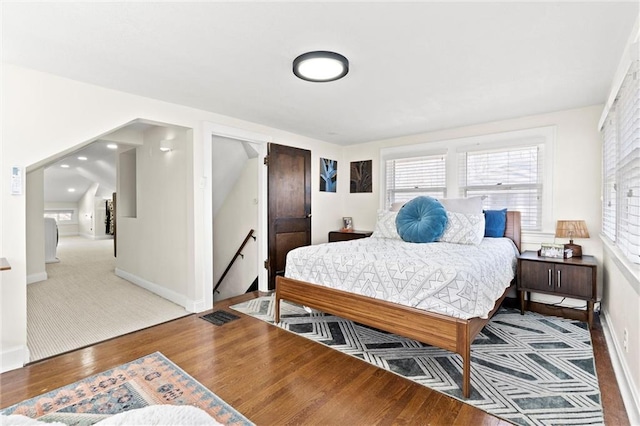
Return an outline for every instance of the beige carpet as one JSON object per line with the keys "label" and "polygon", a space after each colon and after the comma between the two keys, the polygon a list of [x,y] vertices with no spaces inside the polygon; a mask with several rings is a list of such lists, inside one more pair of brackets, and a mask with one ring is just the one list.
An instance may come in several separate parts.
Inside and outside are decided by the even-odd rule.
{"label": "beige carpet", "polygon": [[38,360],[190,314],[184,308],[114,275],[115,259],[113,255],[113,240],[91,240],[80,237],[62,237],[59,242],[57,253],[60,262],[46,265],[48,280],[27,285],[27,342],[30,353],[30,361]]}

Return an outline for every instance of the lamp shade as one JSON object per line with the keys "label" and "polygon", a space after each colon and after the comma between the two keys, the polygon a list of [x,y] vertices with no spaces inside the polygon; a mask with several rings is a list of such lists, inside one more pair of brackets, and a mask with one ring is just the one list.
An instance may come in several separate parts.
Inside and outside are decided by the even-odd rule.
{"label": "lamp shade", "polygon": [[569,238],[571,241],[575,238],[590,238],[589,233],[586,224],[584,220],[558,220],[557,223],[555,237],[560,238]]}

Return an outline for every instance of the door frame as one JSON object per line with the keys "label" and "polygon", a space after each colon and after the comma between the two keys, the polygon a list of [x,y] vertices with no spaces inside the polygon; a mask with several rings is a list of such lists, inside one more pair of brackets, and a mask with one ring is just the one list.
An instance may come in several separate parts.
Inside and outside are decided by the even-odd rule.
{"label": "door frame", "polygon": [[[199,185],[204,191],[204,224],[202,274],[204,280],[205,304],[210,308],[213,304],[213,189],[211,180],[212,174],[212,146],[214,137],[221,137],[251,143],[257,148],[259,157],[263,159],[267,154],[268,143],[273,142],[272,136],[209,122],[204,122],[203,129],[204,151],[203,149],[204,175]],[[258,251],[258,287],[260,291],[268,291],[268,276],[267,271],[264,267],[264,261],[268,256],[267,190],[267,168],[261,159],[256,163],[259,168],[258,177],[258,228],[256,232]]]}

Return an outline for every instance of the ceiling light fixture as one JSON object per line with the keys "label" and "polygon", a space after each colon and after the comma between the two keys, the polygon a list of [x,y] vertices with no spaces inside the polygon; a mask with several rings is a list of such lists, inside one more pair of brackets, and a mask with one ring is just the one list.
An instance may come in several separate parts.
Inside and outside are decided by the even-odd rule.
{"label": "ceiling light fixture", "polygon": [[75,192],[76,191],[75,188],[68,188],[68,192]]}
{"label": "ceiling light fixture", "polygon": [[160,141],[160,148],[159,146],[160,151],[164,152],[168,152],[172,151],[173,147],[173,141],[171,140],[166,139]]}
{"label": "ceiling light fixture", "polygon": [[116,144],[109,144],[108,143],[107,148],[112,149],[117,149],[118,147],[118,145]]}
{"label": "ceiling light fixture", "polygon": [[83,156],[78,156],[77,159],[81,161],[86,161],[87,159],[87,157]]}
{"label": "ceiling light fixture", "polygon": [[293,60],[293,73],[301,79],[313,82],[328,82],[337,80],[345,76],[349,71],[349,61],[342,55],[334,52],[324,51],[313,51],[302,54]]}
{"label": "ceiling light fixture", "polygon": [[63,164],[59,166],[62,168],[67,168],[71,167],[67,164]]}

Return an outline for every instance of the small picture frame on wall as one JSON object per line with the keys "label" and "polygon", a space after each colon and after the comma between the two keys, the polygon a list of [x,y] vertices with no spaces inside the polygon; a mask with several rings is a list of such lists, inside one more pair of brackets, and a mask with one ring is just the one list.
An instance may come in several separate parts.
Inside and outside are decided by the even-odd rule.
{"label": "small picture frame on wall", "polygon": [[342,231],[345,232],[352,232],[353,230],[353,222],[351,217],[343,217],[343,224]]}
{"label": "small picture frame on wall", "polygon": [[564,258],[564,244],[546,244],[542,243],[540,251],[540,256],[544,257],[555,258]]}

